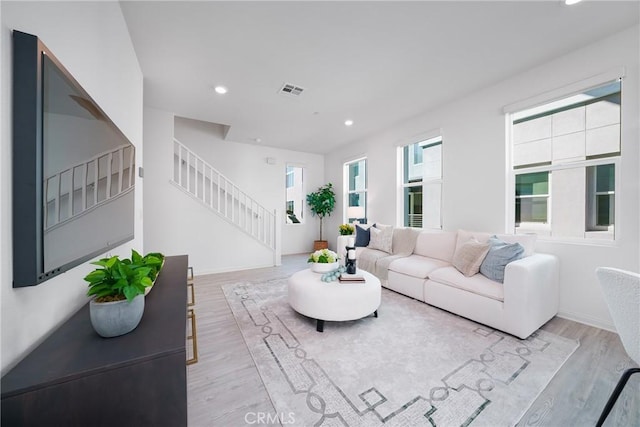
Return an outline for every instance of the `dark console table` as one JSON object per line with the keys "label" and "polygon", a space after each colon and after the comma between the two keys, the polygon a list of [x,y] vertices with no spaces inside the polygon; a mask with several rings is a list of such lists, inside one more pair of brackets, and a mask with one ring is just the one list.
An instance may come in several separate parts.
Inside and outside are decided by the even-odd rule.
{"label": "dark console table", "polygon": [[187,426],[186,351],[187,256],[167,257],[152,291],[146,297],[144,315],[138,327],[130,333],[119,337],[105,339],[98,336],[90,324],[88,304],[81,309],[1,379],[1,426]]}

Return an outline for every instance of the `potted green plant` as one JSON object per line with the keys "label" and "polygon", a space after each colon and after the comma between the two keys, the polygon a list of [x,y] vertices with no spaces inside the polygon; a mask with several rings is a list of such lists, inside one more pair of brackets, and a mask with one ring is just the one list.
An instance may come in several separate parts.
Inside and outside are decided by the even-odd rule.
{"label": "potted green plant", "polygon": [[311,263],[311,270],[318,273],[325,273],[330,272],[336,270],[339,266],[338,258],[339,259],[338,254],[328,249],[321,249],[311,253],[309,257],[307,262]]}
{"label": "potted green plant", "polygon": [[91,272],[83,279],[89,283],[88,296],[92,297],[90,304],[90,317],[92,325],[98,334],[104,337],[114,337],[128,333],[137,327],[143,315],[145,290],[151,287],[163,263],[164,255],[157,253],[152,253],[142,256],[133,249],[131,259],[121,259],[117,256],[101,259],[92,263],[100,267]]}
{"label": "potted green plant", "polygon": [[339,225],[339,231],[340,235],[353,235],[355,231],[355,227],[351,224],[347,223]]}
{"label": "potted green plant", "polygon": [[332,184],[330,183],[320,187],[316,192],[310,193],[306,196],[306,199],[311,211],[312,215],[318,216],[320,220],[320,239],[314,242],[314,250],[324,249],[328,247],[327,241],[323,239],[322,235],[323,225],[323,220],[325,216],[329,216],[335,207],[335,195]]}

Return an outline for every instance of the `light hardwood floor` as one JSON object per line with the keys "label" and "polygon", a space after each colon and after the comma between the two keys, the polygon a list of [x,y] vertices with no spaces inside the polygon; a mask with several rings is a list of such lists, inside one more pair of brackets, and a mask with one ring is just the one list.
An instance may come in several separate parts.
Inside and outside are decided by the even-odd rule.
{"label": "light hardwood floor", "polygon": [[[199,276],[195,265],[195,278],[197,333],[199,356],[198,363],[188,366],[188,416],[190,427],[232,427],[248,425],[266,425],[245,422],[255,420],[253,413],[276,413],[221,289],[222,284],[246,281],[264,281],[288,276],[297,271],[306,268],[306,255],[284,256],[282,266]],[[617,334],[557,317],[546,324],[543,329],[568,338],[580,340],[580,346],[537,399],[518,425],[523,426],[593,426],[622,372],[635,364],[627,357]],[[633,375],[604,426],[640,426],[640,375]]]}

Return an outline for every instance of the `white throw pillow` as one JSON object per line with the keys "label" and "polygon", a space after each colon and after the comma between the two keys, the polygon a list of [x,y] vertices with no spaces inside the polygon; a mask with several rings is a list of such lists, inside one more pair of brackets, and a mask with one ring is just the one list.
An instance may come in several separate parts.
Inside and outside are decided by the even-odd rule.
{"label": "white throw pillow", "polygon": [[481,243],[474,239],[471,239],[456,248],[453,258],[452,263],[457,270],[467,277],[471,277],[479,272],[481,265],[490,249],[490,243]]}
{"label": "white throw pillow", "polygon": [[392,225],[377,223],[373,226],[379,229],[393,228],[393,226]]}
{"label": "white throw pillow", "polygon": [[381,229],[374,227],[370,227],[370,240],[368,248],[375,249],[388,253],[392,253],[393,228],[392,226]]}

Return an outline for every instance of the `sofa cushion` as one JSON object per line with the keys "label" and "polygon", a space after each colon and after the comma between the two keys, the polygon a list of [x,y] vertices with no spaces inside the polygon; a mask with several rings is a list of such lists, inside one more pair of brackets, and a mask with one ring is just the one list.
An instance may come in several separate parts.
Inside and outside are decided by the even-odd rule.
{"label": "sofa cushion", "polygon": [[366,225],[356,224],[355,228],[356,232],[355,243],[355,247],[365,247],[369,245],[370,239],[370,225]]}
{"label": "sofa cushion", "polygon": [[373,225],[373,226],[380,229],[393,228],[393,225],[387,224],[377,223]]}
{"label": "sofa cushion", "polygon": [[429,258],[414,254],[410,256],[398,259],[390,263],[389,270],[415,277],[424,279],[428,277],[433,270],[451,265],[448,262],[436,259]]}
{"label": "sofa cushion", "polygon": [[385,252],[388,254],[392,254],[393,231],[394,231],[393,227],[382,228],[382,229],[372,227],[370,230],[370,240],[368,248],[375,249]]}
{"label": "sofa cushion", "polygon": [[425,257],[434,258],[451,263],[456,243],[456,233],[454,232],[439,231],[433,230],[423,230],[417,238],[414,254],[421,255]]}
{"label": "sofa cushion", "polygon": [[389,256],[377,258],[375,265],[375,271],[374,275],[380,279],[383,283],[388,280],[389,266],[392,262],[398,259],[405,257],[407,255],[389,255]]}
{"label": "sofa cushion", "polygon": [[499,301],[504,301],[504,292],[503,285],[480,274],[475,275],[470,277],[466,277],[452,266],[449,266],[432,271],[429,275],[429,279],[446,285],[470,292]]}
{"label": "sofa cushion", "polygon": [[524,249],[519,243],[507,243],[499,239],[495,236],[493,236],[488,240],[491,246],[480,268],[480,272],[489,279],[497,281],[501,283],[504,281],[504,271],[507,264],[523,257]]}
{"label": "sofa cushion", "polygon": [[480,243],[475,239],[471,239],[460,245],[457,245],[454,253],[452,262],[453,266],[465,276],[470,277],[476,274],[480,271],[480,267],[484,259],[488,252],[490,247],[490,243]]}

